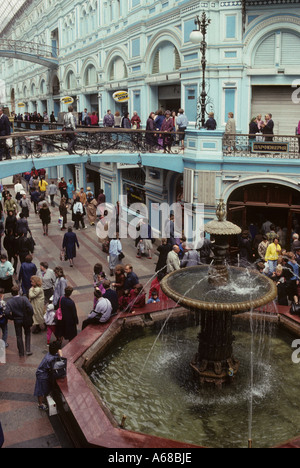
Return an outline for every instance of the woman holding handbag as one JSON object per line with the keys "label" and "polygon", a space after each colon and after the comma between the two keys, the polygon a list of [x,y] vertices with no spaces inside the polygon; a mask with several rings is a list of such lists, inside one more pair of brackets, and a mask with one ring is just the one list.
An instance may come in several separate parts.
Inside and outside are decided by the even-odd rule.
{"label": "woman holding handbag", "polygon": [[66,202],[66,198],[64,197],[62,197],[59,207],[59,211],[61,219],[61,229],[62,231],[66,230],[67,219],[68,207],[67,203]]}
{"label": "woman holding handbag", "polygon": [[63,269],[60,267],[55,267],[54,271],[56,278],[56,279],[54,287],[53,299],[53,303],[55,310],[57,310],[59,306],[59,302],[61,297],[64,296],[65,292],[65,288],[67,287],[67,282]]}
{"label": "woman holding handbag", "polygon": [[78,240],[77,235],[73,232],[71,227],[69,227],[67,232],[64,236],[62,248],[65,249],[66,255],[66,259],[69,260],[70,266],[71,267],[73,267],[73,260],[76,256],[76,245],[78,249],[80,246]]}

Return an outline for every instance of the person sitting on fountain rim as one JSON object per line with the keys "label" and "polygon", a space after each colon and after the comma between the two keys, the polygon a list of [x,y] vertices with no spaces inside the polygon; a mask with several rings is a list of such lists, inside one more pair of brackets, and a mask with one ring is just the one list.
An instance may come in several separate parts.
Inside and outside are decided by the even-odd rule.
{"label": "person sitting on fountain rim", "polygon": [[279,255],[281,254],[281,247],[279,244],[279,238],[275,237],[273,241],[268,247],[266,252],[265,261],[268,262],[269,270],[269,275],[271,276],[274,272],[276,269],[278,262]]}
{"label": "person sitting on fountain rim", "polygon": [[83,321],[82,330],[84,330],[88,325],[95,324],[99,325],[99,324],[108,322],[110,320],[112,313],[112,305],[110,301],[102,296],[102,294],[99,288],[95,288],[94,292],[94,296],[98,299],[96,304],[94,308],[89,315],[87,319]]}

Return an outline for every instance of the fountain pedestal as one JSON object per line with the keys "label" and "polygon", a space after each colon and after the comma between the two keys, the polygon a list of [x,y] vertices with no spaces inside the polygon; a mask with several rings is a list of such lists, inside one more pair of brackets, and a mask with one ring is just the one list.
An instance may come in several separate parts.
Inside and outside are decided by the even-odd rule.
{"label": "fountain pedestal", "polygon": [[[233,355],[232,315],[242,313],[264,305],[274,300],[277,295],[277,289],[274,282],[254,271],[250,272],[246,283],[257,282],[262,288],[258,296],[245,300],[244,296],[237,299],[231,298],[232,285],[229,278],[234,273],[236,278],[246,270],[228,266],[226,260],[228,253],[230,237],[241,234],[241,228],[226,220],[226,207],[222,199],[216,209],[217,219],[206,224],[205,231],[210,234],[214,242],[213,246],[214,258],[210,266],[202,266],[192,267],[171,273],[161,281],[161,285],[163,292],[179,304],[192,310],[198,311],[201,315],[201,330],[198,337],[199,341],[198,351],[191,364],[196,376],[202,383],[207,382],[219,385],[231,380],[238,371],[239,363]],[[189,284],[197,279],[195,286],[197,294],[189,287],[186,291],[182,291],[182,284]],[[204,287],[199,285],[205,280],[207,280]],[[224,289],[226,289],[226,293],[224,297]]]}
{"label": "fountain pedestal", "polygon": [[199,344],[198,351],[190,365],[194,371],[201,384],[206,383],[213,383],[220,386],[233,378],[237,372],[239,367],[239,362],[233,356],[233,346],[234,337],[232,333],[232,313],[227,311],[221,313],[215,314],[213,312],[212,311],[201,311],[201,330],[198,336]]}

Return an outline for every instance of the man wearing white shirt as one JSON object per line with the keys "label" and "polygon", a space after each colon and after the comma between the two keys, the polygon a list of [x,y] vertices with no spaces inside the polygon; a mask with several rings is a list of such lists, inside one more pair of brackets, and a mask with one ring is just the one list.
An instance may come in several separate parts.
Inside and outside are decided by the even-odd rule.
{"label": "man wearing white shirt", "polygon": [[73,206],[73,211],[75,223],[74,226],[76,230],[79,230],[79,221],[81,224],[83,229],[87,229],[87,227],[85,225],[83,215],[84,217],[84,212],[83,205],[80,201],[80,199],[77,195],[75,202]]}
{"label": "man wearing white shirt", "polygon": [[98,299],[96,305],[93,310],[85,321],[83,321],[82,330],[88,326],[88,325],[106,323],[111,317],[112,311],[112,307],[111,302],[107,299],[102,297],[101,291],[97,287],[94,292],[95,299]]}

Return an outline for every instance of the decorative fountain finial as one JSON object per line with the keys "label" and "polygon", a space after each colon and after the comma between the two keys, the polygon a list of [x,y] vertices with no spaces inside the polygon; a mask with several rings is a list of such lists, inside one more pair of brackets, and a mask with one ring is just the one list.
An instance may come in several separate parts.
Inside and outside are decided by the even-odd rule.
{"label": "decorative fountain finial", "polygon": [[227,212],[226,210],[226,206],[223,199],[220,199],[220,201],[217,207],[216,211],[216,215],[218,219],[219,223],[220,222],[226,221]]}

